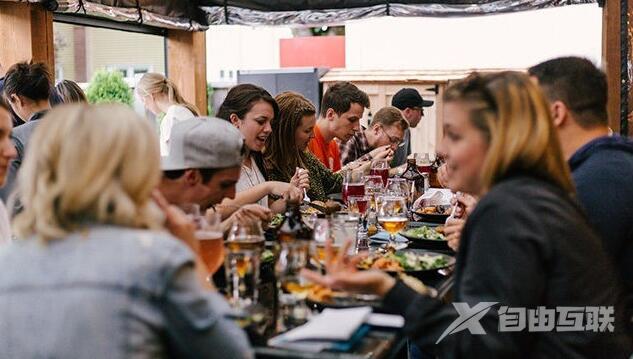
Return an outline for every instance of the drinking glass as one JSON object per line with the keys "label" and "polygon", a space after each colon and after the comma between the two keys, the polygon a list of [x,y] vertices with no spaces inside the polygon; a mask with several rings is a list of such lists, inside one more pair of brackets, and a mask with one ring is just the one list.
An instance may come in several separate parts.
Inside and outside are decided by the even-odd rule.
{"label": "drinking glass", "polygon": [[421,173],[429,173],[429,175],[432,171],[432,162],[428,153],[416,153],[415,152],[414,157],[416,160],[416,166],[418,167],[418,171]]}
{"label": "drinking glass", "polygon": [[375,200],[376,196],[381,194],[384,188],[384,184],[383,184],[381,176],[373,175],[367,175],[369,176],[364,176],[365,190],[366,195],[369,196],[370,204],[370,209],[374,211],[376,210]]}
{"label": "drinking glass", "polygon": [[398,196],[408,197],[410,192],[410,185],[406,179],[402,178],[390,178],[387,182],[386,190],[387,194],[391,195]]}
{"label": "drinking glass", "polygon": [[200,207],[198,204],[192,203],[184,203],[177,206],[190,218],[190,219],[196,222],[200,219],[201,215]]}
{"label": "drinking glass", "polygon": [[407,246],[402,243],[398,244],[395,242],[396,234],[405,228],[407,224],[407,213],[406,198],[402,196],[386,195],[387,196],[382,196],[378,202],[379,203],[377,215],[378,221],[382,228],[389,233],[389,244],[397,249],[401,249]]}
{"label": "drinking glass", "polygon": [[212,276],[221,267],[224,257],[224,250],[223,233],[221,223],[221,217],[219,213],[212,213],[204,217],[200,217],[197,223],[198,225],[195,234],[199,244],[199,253],[203,262],[206,266]]}
{"label": "drinking glass", "polygon": [[330,231],[329,220],[324,218],[316,220],[313,231],[314,245],[313,251],[315,258],[318,262],[325,260],[325,245],[326,241],[330,238]]}
{"label": "drinking glass", "polygon": [[264,246],[265,242],[261,226],[259,221],[251,220],[253,221],[245,220],[234,223],[231,229],[225,245],[225,258],[224,262],[227,279],[227,290],[229,294],[229,301],[233,307],[240,309],[244,309],[256,303],[258,298],[257,288],[259,280],[260,259]]}
{"label": "drinking glass", "polygon": [[344,173],[343,184],[342,199],[345,204],[348,204],[347,200],[348,196],[357,196],[365,194],[365,184],[363,181],[363,171],[357,171],[351,170]]}
{"label": "drinking glass", "polygon": [[[280,330],[287,329],[294,326],[302,324],[310,317],[310,311],[305,302],[308,292],[315,285],[300,275],[301,270],[307,266],[310,258],[310,246],[312,241],[300,239],[295,239],[280,242],[281,247],[275,269],[278,286],[280,309],[280,314],[278,323]],[[315,223],[315,227],[320,226],[319,219]],[[324,228],[316,229],[321,233],[325,230]]]}
{"label": "drinking glass", "polygon": [[[354,218],[345,213],[334,213],[330,220],[330,227],[332,243],[334,254],[338,254],[338,252],[348,240],[354,243],[358,228],[358,219],[354,219]],[[353,248],[350,246],[348,254],[353,254]]]}
{"label": "drinking glass", "polygon": [[356,220],[363,219],[365,215],[370,201],[369,196],[366,195],[362,196],[348,196],[348,210],[350,219]]}
{"label": "drinking glass", "polygon": [[385,159],[374,159],[371,163],[370,171],[370,175],[376,175],[381,177],[383,186],[387,185],[387,180],[389,176],[390,163]]}

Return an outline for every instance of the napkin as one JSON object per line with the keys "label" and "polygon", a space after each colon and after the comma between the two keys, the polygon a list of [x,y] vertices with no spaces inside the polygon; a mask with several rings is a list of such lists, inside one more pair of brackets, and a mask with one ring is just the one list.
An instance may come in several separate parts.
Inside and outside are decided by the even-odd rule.
{"label": "napkin", "polygon": [[336,309],[328,308],[324,310],[305,324],[275,337],[271,338],[268,342],[270,346],[286,348],[311,352],[319,352],[323,350],[332,348],[341,343],[352,340],[354,336],[362,325],[370,315],[372,311],[371,307],[356,307],[358,308]]}

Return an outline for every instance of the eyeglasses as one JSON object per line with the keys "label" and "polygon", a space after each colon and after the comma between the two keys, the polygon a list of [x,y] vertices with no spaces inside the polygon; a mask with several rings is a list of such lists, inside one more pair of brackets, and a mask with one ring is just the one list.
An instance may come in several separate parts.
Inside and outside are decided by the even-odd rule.
{"label": "eyeglasses", "polygon": [[395,137],[389,135],[383,127],[381,127],[382,132],[386,135],[392,145],[400,146],[403,140],[403,139]]}

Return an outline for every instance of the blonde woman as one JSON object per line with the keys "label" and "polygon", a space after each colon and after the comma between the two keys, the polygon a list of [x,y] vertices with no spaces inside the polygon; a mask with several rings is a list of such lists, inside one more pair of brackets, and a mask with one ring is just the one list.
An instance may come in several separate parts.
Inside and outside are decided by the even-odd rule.
{"label": "blonde woman", "polygon": [[[403,315],[406,321],[404,332],[423,349],[443,358],[598,358],[628,358],[631,353],[631,339],[625,334],[623,314],[613,273],[602,247],[573,196],[574,188],[558,142],[546,100],[526,75],[514,71],[487,75],[473,75],[447,89],[444,95],[444,137],[442,148],[451,172],[448,185],[451,190],[475,194],[482,197],[465,224],[455,268],[453,291],[454,306],[425,295],[426,288],[407,279],[397,280],[380,271],[356,271],[354,261],[337,259],[329,263],[328,275],[305,272],[314,281],[332,288],[373,293],[382,296],[385,307]],[[592,313],[586,314],[585,308],[601,308],[615,310],[609,314],[611,327],[600,331],[583,328]],[[576,325],[582,329],[571,330],[574,316],[584,316]],[[456,326],[470,318],[469,329]],[[470,329],[485,331],[486,335],[474,335]],[[577,314],[560,312],[574,307]]]}
{"label": "blonde woman", "polygon": [[160,179],[158,146],[151,125],[121,105],[67,105],[51,110],[35,133],[20,173],[18,194],[24,207],[14,220],[15,232],[20,239],[0,248],[0,345],[3,357],[30,358],[45,355],[49,357],[186,357],[240,358],[252,356],[245,334],[223,316],[229,308],[218,294],[202,288],[192,250],[163,229],[165,218],[170,229],[193,247],[192,225],[161,199],[159,208],[151,197]]}
{"label": "blonde woman", "polygon": [[184,100],[175,84],[169,79],[163,75],[158,73],[147,73],[142,76],[137,85],[137,92],[145,107],[156,116],[165,114],[160,123],[160,144],[161,156],[167,156],[169,152],[169,139],[172,127],[177,123],[194,117],[199,115],[198,109],[193,105]]}

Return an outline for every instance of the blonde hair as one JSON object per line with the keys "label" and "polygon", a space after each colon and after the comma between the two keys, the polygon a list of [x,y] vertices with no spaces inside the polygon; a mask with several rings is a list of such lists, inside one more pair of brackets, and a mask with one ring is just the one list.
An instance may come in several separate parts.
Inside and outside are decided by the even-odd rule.
{"label": "blonde hair", "polygon": [[165,95],[169,103],[175,103],[184,106],[196,116],[200,116],[200,113],[196,106],[188,102],[181,96],[180,92],[174,83],[169,79],[163,75],[158,73],[145,73],[138,82],[137,89],[141,91],[146,95]]}
{"label": "blonde hair", "polygon": [[150,124],[125,106],[113,104],[96,105],[73,104],[59,106],[49,111],[35,132],[18,176],[18,198],[23,205],[23,210],[14,218],[13,229],[20,238],[35,235],[46,241],[62,238],[86,225],[93,223],[109,224],[127,227],[157,229],[162,228],[163,216],[150,198],[160,179],[160,162],[158,141]]}
{"label": "blonde hair", "polygon": [[475,73],[448,88],[444,96],[444,102],[460,102],[467,106],[472,124],[483,133],[489,146],[480,174],[485,191],[512,173],[527,173],[543,179],[561,188],[568,193],[575,193],[568,166],[563,157],[559,141],[554,128],[547,100],[537,86],[524,74],[517,72],[502,72],[482,75]]}

